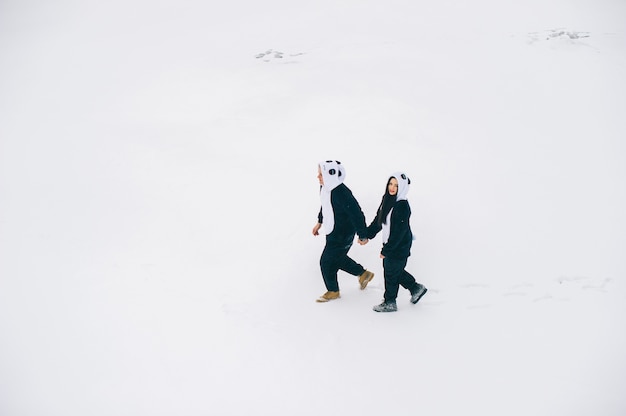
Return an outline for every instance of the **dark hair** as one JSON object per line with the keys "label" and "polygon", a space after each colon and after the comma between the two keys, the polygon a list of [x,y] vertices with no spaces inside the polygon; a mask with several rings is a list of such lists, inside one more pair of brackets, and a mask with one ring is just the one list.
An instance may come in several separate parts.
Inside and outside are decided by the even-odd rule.
{"label": "dark hair", "polygon": [[382,198],[381,203],[378,209],[378,224],[381,225],[386,223],[386,219],[389,213],[393,207],[396,201],[397,195],[393,195],[389,194],[389,186],[391,179],[396,178],[392,176],[388,180],[385,188],[385,192]]}

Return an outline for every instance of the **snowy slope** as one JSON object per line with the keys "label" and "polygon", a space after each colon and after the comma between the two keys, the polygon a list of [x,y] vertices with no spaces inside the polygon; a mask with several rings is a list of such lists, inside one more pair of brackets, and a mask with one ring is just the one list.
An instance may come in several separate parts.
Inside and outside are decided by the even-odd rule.
{"label": "snowy slope", "polygon": [[[626,410],[626,333],[626,259],[626,162],[626,6],[619,1],[443,2],[255,2],[145,1],[105,2],[2,2],[0,10],[0,415],[294,415],[341,414],[622,415]],[[324,290],[318,264],[324,240],[311,235],[319,205],[316,162],[338,159],[347,167],[347,183],[371,221],[390,172],[406,170],[414,183],[409,194],[415,240],[408,268],[430,290],[418,305],[410,305],[407,292],[400,292],[397,314],[375,314],[370,308],[383,297],[380,237],[350,254],[377,276],[364,292],[350,275],[340,275],[341,300],[321,305],[313,302]]]}

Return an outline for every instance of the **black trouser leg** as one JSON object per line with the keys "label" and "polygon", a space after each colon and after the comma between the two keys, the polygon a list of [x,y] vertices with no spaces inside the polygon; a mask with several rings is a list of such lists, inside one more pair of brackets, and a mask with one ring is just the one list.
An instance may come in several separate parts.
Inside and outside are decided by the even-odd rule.
{"label": "black trouser leg", "polygon": [[385,289],[384,300],[387,302],[395,302],[398,294],[399,287],[400,285],[410,291],[414,289],[417,284],[413,276],[405,270],[407,259],[392,259],[387,257],[383,259],[384,276],[385,282]]}
{"label": "black trouser leg", "polygon": [[357,263],[347,255],[352,245],[353,235],[349,240],[347,239],[340,245],[328,240],[320,258],[320,266],[325,285],[328,291],[339,291],[337,272],[342,270],[352,275],[358,276],[365,271],[362,265]]}

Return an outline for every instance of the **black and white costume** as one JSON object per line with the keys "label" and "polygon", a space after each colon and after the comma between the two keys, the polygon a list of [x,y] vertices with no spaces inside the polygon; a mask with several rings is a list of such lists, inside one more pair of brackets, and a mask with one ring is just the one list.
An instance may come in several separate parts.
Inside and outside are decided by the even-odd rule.
{"label": "black and white costume", "polygon": [[[407,198],[410,182],[409,178],[402,172],[396,172],[389,177],[386,189],[376,216],[367,229],[367,238],[372,239],[382,230],[383,245],[380,253],[384,256],[383,263],[385,284],[384,303],[392,303],[394,308],[400,285],[415,295],[411,300],[415,304],[426,290],[423,286],[416,282],[415,278],[409,273],[405,269],[412,245],[413,237],[410,226],[411,209]],[[398,189],[395,196],[389,195],[388,184],[392,177],[398,181]],[[425,291],[420,294],[421,290]]]}
{"label": "black and white costume", "polygon": [[337,276],[338,271],[342,270],[354,276],[362,275],[365,271],[364,267],[356,262],[347,255],[354,241],[355,234],[364,240],[367,232],[365,218],[360,206],[350,190],[343,182],[346,176],[344,167],[337,161],[319,162],[324,184],[320,190],[321,207],[318,217],[318,222],[322,224],[322,229],[326,236],[326,243],[320,259],[320,266],[326,289],[331,292],[339,292]]}

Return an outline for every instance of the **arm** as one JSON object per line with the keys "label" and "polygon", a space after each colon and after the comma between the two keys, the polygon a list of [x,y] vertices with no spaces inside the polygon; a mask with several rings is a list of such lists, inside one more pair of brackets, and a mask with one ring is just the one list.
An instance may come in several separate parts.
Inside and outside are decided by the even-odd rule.
{"label": "arm", "polygon": [[320,207],[320,210],[318,214],[318,221],[312,230],[312,234],[315,236],[319,235],[319,231],[322,225],[323,221],[322,209]]}
{"label": "arm", "polygon": [[379,209],[376,216],[367,228],[367,233],[366,231],[367,237],[368,239],[372,239],[381,231],[382,227],[380,224],[379,217],[381,214],[380,209]]}
{"label": "arm", "polygon": [[376,216],[367,228],[367,235],[368,239],[372,239],[382,230],[381,219],[384,199],[384,195],[377,210]]}

